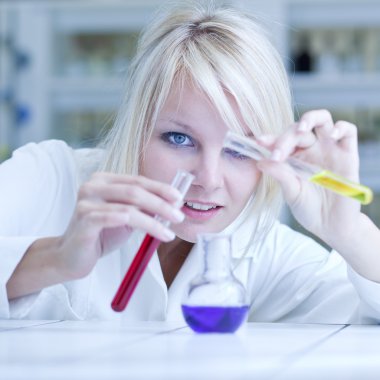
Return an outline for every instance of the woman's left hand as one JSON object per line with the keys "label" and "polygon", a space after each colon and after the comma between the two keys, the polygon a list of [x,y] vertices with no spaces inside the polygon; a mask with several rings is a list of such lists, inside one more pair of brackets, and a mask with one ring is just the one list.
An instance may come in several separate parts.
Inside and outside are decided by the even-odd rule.
{"label": "woman's left hand", "polygon": [[352,233],[355,233],[355,224],[360,214],[360,204],[355,200],[340,195],[316,185],[305,179],[300,178],[290,166],[284,162],[290,155],[333,172],[355,182],[359,182],[359,164],[357,134],[357,126],[345,121],[339,121],[334,124],[330,113],[325,110],[314,110],[306,113],[282,135],[276,138],[265,136],[257,140],[272,151],[272,156],[270,160],[263,160],[258,163],[259,169],[277,179],[282,188],[285,199],[298,222],[311,232],[333,247]]}

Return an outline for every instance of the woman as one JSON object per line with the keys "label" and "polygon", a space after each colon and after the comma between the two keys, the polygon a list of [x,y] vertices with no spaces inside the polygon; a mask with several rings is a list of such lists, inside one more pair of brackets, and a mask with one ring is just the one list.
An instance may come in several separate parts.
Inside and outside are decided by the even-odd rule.
{"label": "woman", "polygon": [[[0,226],[2,262],[0,273],[2,287],[0,309],[2,318],[111,319],[121,316],[112,312],[109,304],[145,233],[149,233],[163,241],[143,277],[122,317],[131,320],[181,319],[180,303],[184,288],[196,272],[196,234],[203,232],[233,231],[237,243],[234,247],[235,274],[246,286],[250,302],[249,321],[348,322],[379,322],[380,316],[379,230],[361,211],[357,202],[324,191],[298,178],[283,161],[290,155],[300,156],[354,180],[358,180],[357,129],[346,121],[334,124],[328,111],[310,111],[294,124],[289,90],[285,71],[278,55],[254,20],[234,10],[208,6],[194,5],[174,8],[157,18],[142,35],[136,57],[130,70],[126,97],[115,124],[101,149],[73,151],[62,142],[52,141],[28,145],[18,150],[0,169],[2,222]],[[221,146],[228,129],[257,139],[272,151],[272,159],[257,163]],[[331,254],[313,241],[276,222],[281,192],[299,222],[333,248]],[[179,194],[168,185],[179,167],[190,172],[196,177],[179,211],[175,206]],[[173,222],[171,231],[154,219],[154,214]]]}

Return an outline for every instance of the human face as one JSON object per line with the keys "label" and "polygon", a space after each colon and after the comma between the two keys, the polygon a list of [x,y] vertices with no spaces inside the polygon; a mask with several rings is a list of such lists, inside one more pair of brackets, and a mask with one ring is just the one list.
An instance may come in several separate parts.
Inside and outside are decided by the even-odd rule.
{"label": "human face", "polygon": [[[193,174],[195,178],[186,196],[182,210],[186,216],[184,222],[172,226],[173,230],[179,238],[191,242],[195,242],[198,233],[219,232],[232,223],[242,210],[254,191],[260,177],[260,173],[256,166],[254,161],[233,151],[223,148],[223,141],[228,128],[206,95],[191,86],[187,85],[183,87],[182,91],[174,90],[167,100],[154,127],[151,139],[147,144],[146,153],[140,169],[140,174],[155,180],[170,183],[176,173],[177,169],[183,169]],[[231,99],[231,105],[238,115],[237,107]]]}

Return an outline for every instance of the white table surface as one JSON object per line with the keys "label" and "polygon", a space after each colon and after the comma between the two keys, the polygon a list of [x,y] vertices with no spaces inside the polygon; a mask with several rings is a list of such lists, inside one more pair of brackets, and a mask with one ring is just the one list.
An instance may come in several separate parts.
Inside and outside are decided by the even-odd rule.
{"label": "white table surface", "polygon": [[145,322],[131,323],[88,321],[0,321],[0,380],[25,379],[203,379],[269,379],[273,380],[298,379],[356,379],[361,380],[380,379],[380,326],[301,324],[280,324],[248,323],[235,334],[195,334],[185,325],[163,322]]}

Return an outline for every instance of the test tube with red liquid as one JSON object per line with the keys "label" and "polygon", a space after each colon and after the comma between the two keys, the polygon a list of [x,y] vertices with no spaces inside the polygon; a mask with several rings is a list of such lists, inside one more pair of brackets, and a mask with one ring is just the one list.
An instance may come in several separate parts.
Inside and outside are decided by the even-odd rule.
{"label": "test tube with red liquid", "polygon": [[[136,287],[148,264],[155,251],[156,251],[161,242],[160,240],[148,234],[147,233],[144,239],[129,268],[120,285],[111,304],[112,310],[119,312],[123,311],[127,305]],[[171,184],[174,188],[178,189],[182,196],[180,203],[188,190],[194,178],[194,176],[187,172],[182,170],[178,170]],[[155,217],[166,226],[169,226],[169,222],[165,221],[158,217]]]}

